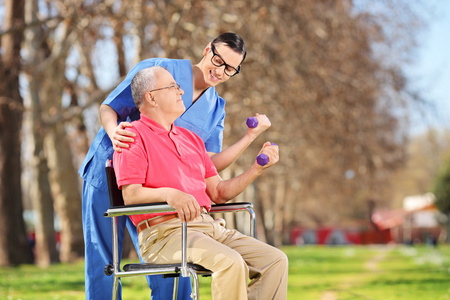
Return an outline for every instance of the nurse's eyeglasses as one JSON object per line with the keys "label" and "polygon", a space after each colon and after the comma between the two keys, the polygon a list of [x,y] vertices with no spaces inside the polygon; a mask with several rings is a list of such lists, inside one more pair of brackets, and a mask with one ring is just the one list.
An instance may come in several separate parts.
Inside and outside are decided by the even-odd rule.
{"label": "nurse's eyeglasses", "polygon": [[240,71],[241,66],[238,66],[237,69],[227,64],[222,58],[222,57],[215,52],[215,48],[214,44],[211,44],[211,48],[213,55],[211,59],[212,64],[217,67],[220,67],[225,65],[224,73],[230,77],[231,77],[239,73]]}

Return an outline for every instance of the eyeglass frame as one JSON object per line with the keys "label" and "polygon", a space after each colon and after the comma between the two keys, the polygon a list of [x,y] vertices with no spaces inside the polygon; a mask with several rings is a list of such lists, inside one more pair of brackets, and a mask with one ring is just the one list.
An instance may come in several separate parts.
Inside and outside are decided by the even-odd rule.
{"label": "eyeglass frame", "polygon": [[[224,66],[225,64],[224,72],[227,76],[232,77],[240,73],[241,67],[241,65],[238,66],[237,69],[230,65],[226,63],[222,57],[218,54],[215,52],[215,48],[214,44],[211,44],[211,50],[213,55],[211,58],[211,62],[214,66],[219,67]],[[213,60],[215,56],[217,56],[221,59],[223,63],[219,65],[215,64]],[[237,72],[232,75],[229,75],[226,70],[228,66],[229,67],[230,67],[236,71]]]}
{"label": "eyeglass frame", "polygon": [[176,85],[172,85],[172,84],[169,86],[161,88],[155,89],[148,91],[149,93],[152,92],[161,90],[168,89],[176,88],[177,91],[181,90],[181,88],[180,84],[176,83],[174,84]]}

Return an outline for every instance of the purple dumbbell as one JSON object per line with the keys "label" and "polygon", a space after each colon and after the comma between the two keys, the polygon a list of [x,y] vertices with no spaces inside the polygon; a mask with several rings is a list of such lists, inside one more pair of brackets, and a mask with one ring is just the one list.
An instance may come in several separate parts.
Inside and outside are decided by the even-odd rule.
{"label": "purple dumbbell", "polygon": [[256,159],[258,164],[262,166],[266,165],[269,161],[269,159],[267,155],[263,153],[259,155],[258,155]]}
{"label": "purple dumbbell", "polygon": [[[258,155],[256,159],[258,164],[262,166],[266,165],[269,161],[269,157],[265,154],[263,153],[259,155]],[[276,147],[276,144],[275,143],[271,143],[271,145],[275,145]]]}
{"label": "purple dumbbell", "polygon": [[254,128],[258,126],[258,121],[256,117],[251,117],[247,119],[246,123],[249,128]]}

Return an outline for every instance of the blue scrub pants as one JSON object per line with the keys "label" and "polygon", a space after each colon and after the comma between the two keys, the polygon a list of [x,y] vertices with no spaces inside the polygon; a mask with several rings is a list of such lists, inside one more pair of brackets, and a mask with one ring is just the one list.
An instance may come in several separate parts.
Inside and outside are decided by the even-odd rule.
{"label": "blue scrub pants", "polygon": [[[110,206],[108,192],[100,190],[86,182],[83,183],[83,199],[82,206],[83,228],[85,247],[85,295],[87,300],[94,300],[101,299],[110,300],[112,297],[113,277],[105,275],[104,271],[104,267],[108,264],[112,263],[112,227],[110,218],[106,218],[102,215]],[[172,299],[173,287],[173,278],[165,278],[161,275],[146,276],[151,292],[151,299],[156,300],[161,300]],[[125,224],[129,231],[132,240],[141,261],[143,262],[139,254],[138,236],[135,226],[128,217],[119,217],[117,222],[119,242],[119,256],[121,258]],[[190,278],[186,278],[180,277],[179,282],[178,299],[185,300],[189,300],[192,291],[191,287]],[[121,299],[121,283],[119,283],[119,290],[117,299]]]}

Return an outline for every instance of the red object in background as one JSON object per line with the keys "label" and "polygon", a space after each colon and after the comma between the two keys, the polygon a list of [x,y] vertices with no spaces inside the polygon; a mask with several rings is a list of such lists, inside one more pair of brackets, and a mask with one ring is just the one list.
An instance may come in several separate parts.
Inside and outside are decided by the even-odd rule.
{"label": "red object in background", "polygon": [[379,230],[365,231],[361,233],[361,236],[362,244],[386,244],[392,242],[391,232],[390,229],[382,229],[384,230]]}
{"label": "red object in background", "polygon": [[[32,249],[33,254],[35,257],[36,253],[35,254],[36,248],[35,246],[36,242],[36,235],[34,231],[32,232],[30,232],[27,237],[28,238],[28,242],[30,245]],[[60,246],[60,232],[55,232],[56,246],[56,248],[59,252]]]}
{"label": "red object in background", "polygon": [[308,244],[319,245],[335,245],[358,244],[385,244],[392,241],[391,235],[389,230],[370,230],[348,229],[336,227],[337,228],[329,227],[314,229],[298,228],[294,228],[291,233],[291,244],[298,245]]}
{"label": "red object in background", "polygon": [[[28,234],[28,240],[32,243],[34,244],[36,240],[36,235],[34,231]],[[56,232],[55,235],[56,241],[58,245],[60,242],[60,232]]]}

